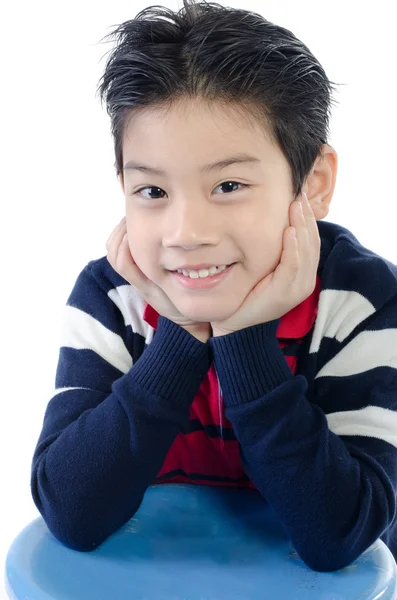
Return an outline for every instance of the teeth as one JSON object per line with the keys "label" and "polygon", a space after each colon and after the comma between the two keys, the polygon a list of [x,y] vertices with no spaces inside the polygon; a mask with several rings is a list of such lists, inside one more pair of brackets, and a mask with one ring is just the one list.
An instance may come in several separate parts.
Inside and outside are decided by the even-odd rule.
{"label": "teeth", "polygon": [[228,265],[224,265],[220,266],[213,266],[208,269],[202,269],[198,271],[194,270],[177,270],[177,272],[182,274],[185,276],[195,279],[199,278],[203,278],[214,275],[214,274],[219,273],[227,268]]}

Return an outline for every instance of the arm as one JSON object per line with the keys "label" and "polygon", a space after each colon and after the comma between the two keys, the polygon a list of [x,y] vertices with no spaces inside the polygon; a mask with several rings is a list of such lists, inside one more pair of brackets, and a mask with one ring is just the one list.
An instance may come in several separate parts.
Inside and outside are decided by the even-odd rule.
{"label": "arm", "polygon": [[154,338],[134,365],[126,346],[125,323],[118,308],[86,269],[80,275],[66,307],[63,337],[56,377],[56,392],[47,406],[42,430],[32,460],[31,491],[34,502],[53,535],[70,548],[82,551],[93,550],[131,518],[139,507],[148,486],[152,484],[181,426],[189,420],[189,408],[210,365],[210,348],[182,328],[161,316]]}
{"label": "arm", "polygon": [[[241,330],[232,334],[210,339],[216,367],[223,390],[227,417],[231,421],[240,445],[242,460],[247,474],[278,515],[297,552],[310,568],[320,571],[332,571],[350,564],[389,528],[396,514],[397,462],[397,302],[377,312],[366,324],[366,330],[353,337],[335,357],[325,364],[313,382],[313,402],[308,401],[308,381],[304,375],[293,376],[275,336],[279,320]],[[386,323],[392,329],[384,329]]]}

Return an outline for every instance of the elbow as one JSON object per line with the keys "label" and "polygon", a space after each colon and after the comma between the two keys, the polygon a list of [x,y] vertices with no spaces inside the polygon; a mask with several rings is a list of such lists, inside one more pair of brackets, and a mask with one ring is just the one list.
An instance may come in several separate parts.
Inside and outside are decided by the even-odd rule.
{"label": "elbow", "polygon": [[300,531],[299,539],[291,539],[298,556],[311,570],[319,572],[331,572],[343,569],[349,566],[355,561],[374,544],[388,527],[395,516],[395,503],[387,510],[376,510],[377,520],[372,522],[367,519],[360,511],[360,518],[355,521],[353,526],[348,527],[348,523],[340,521],[339,526],[332,527],[324,522],[319,522],[309,531]]}
{"label": "elbow", "polygon": [[91,552],[95,550],[109,537],[117,530],[102,527],[100,522],[96,520],[87,524],[84,519],[77,520],[69,517],[69,515],[62,511],[51,510],[47,510],[42,513],[42,517],[50,533],[63,545],[69,549],[80,552]]}
{"label": "elbow", "polygon": [[375,540],[369,541],[360,548],[360,544],[352,543],[351,539],[338,540],[327,538],[321,540],[317,540],[316,543],[295,545],[296,552],[291,553],[291,558],[295,558],[299,557],[311,570],[318,572],[332,572],[343,569],[351,565],[355,561],[373,544]]}
{"label": "elbow", "polygon": [[31,480],[31,492],[33,500],[51,534],[61,543],[69,549],[81,552],[91,552],[95,550],[108,538],[120,529],[138,510],[142,502],[143,496],[139,498],[139,502],[134,502],[135,508],[126,502],[118,511],[111,497],[107,504],[102,506],[97,505],[93,508],[91,504],[84,501],[82,497],[67,497],[65,493],[58,496],[57,502],[51,496],[48,485],[43,488],[34,474]]}
{"label": "elbow", "polygon": [[299,557],[307,567],[316,572],[333,572],[344,568],[350,565],[358,556],[351,556],[350,553],[337,552],[337,553],[326,552],[312,553],[314,552],[305,554],[298,553]]}
{"label": "elbow", "polygon": [[66,547],[72,550],[80,552],[91,552],[97,549],[109,536],[104,534],[101,535],[97,532],[95,536],[91,536],[84,534],[74,532],[70,529],[60,527],[56,524],[48,527],[56,539]]}
{"label": "elbow", "polygon": [[92,532],[87,531],[87,527],[83,527],[81,520],[76,519],[76,515],[82,510],[68,510],[67,503],[54,502],[50,497],[48,493],[44,494],[35,474],[33,474],[31,480],[31,495],[34,503],[51,534],[61,543],[68,548],[74,550],[82,552],[87,552],[95,550],[104,540],[108,536],[93,535]]}

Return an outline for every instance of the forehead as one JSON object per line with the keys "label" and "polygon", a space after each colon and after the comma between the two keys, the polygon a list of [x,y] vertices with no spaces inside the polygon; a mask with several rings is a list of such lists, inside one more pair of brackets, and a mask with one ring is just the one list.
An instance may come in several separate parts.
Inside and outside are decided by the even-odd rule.
{"label": "forehead", "polygon": [[124,139],[127,143],[129,139],[142,133],[149,134],[154,130],[157,134],[161,131],[172,131],[172,137],[179,137],[183,132],[187,135],[194,130],[199,134],[210,136],[224,135],[231,138],[244,136],[259,137],[266,140],[270,143],[274,142],[269,125],[265,122],[264,117],[260,119],[256,117],[245,107],[240,104],[204,100],[195,98],[175,101],[171,104],[145,107],[133,110],[126,120],[124,130]]}
{"label": "forehead", "polygon": [[175,170],[179,163],[184,168],[198,168],[203,175],[212,171],[216,168],[222,168],[234,163],[253,167],[265,159],[273,163],[280,153],[264,126],[240,107],[219,105],[215,103],[192,101],[177,102],[169,107],[150,107],[143,109],[127,118],[123,139],[123,161],[126,174],[136,173],[134,166],[146,164],[152,169],[141,169],[139,171],[162,175],[172,166]]}

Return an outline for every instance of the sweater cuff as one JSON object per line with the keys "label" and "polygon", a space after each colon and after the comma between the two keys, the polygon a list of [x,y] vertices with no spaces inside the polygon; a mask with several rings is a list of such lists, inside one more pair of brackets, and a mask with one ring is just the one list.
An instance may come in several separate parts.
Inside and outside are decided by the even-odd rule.
{"label": "sweater cuff", "polygon": [[236,406],[260,398],[294,376],[288,364],[280,347],[276,334],[280,319],[249,327],[230,334],[209,339],[213,354],[215,365],[223,391],[225,406]]}
{"label": "sweater cuff", "polygon": [[212,360],[210,342],[203,343],[177,324],[160,315],[156,330],[152,341],[144,351],[130,371],[131,376],[142,388],[159,397],[165,398],[180,405],[191,405],[204,377],[210,368]]}

